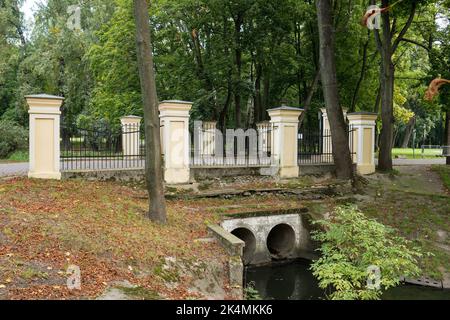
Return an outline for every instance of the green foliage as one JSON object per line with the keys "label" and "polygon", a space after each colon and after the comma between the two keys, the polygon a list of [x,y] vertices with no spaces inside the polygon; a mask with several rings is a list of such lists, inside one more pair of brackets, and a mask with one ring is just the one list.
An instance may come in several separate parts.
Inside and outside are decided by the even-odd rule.
{"label": "green foliage", "polygon": [[[238,111],[242,119],[241,126],[251,125],[268,117],[266,110],[279,105],[284,100],[294,106],[303,106],[318,68],[318,37],[315,1],[281,0],[234,0],[230,1],[208,0],[159,0],[151,2],[150,18],[158,95],[160,100],[175,99],[194,101],[192,117],[205,120],[215,120],[230,127],[236,124]],[[33,29],[27,27],[20,11],[21,0],[2,0],[0,7],[0,118],[16,121],[27,127],[27,109],[23,95],[43,92],[65,96],[62,119],[70,132],[79,119],[80,114],[93,120],[103,119],[113,127],[121,116],[133,114],[142,116],[142,106],[136,58],[133,4],[131,0],[84,0],[80,2],[82,31],[72,31],[67,26],[67,7],[74,4],[74,0],[49,0],[37,10]],[[401,42],[394,58],[396,69],[396,141],[401,141],[407,126],[407,119],[413,111],[418,120],[420,134],[436,137],[431,144],[438,144],[442,133],[442,116],[436,118],[436,114],[447,107],[450,86],[443,87],[439,99],[432,103],[423,103],[423,94],[430,80],[439,75],[448,78],[449,30],[436,26],[434,17],[438,14],[448,16],[448,2],[420,1],[420,10],[407,34],[407,38],[425,46],[432,45],[430,51],[409,42]],[[340,103],[351,111],[378,111],[377,101],[380,59],[373,33],[359,24],[367,5],[365,1],[335,0],[336,53]],[[310,127],[318,127],[317,113],[324,105],[320,81],[304,121]],[[396,20],[396,37],[407,19],[412,0],[406,0],[394,6],[390,13]],[[436,124],[430,129],[425,125],[430,121]],[[242,110],[236,110],[239,99]]]}
{"label": "green foliage", "polygon": [[[331,289],[330,298],[334,300],[371,300],[380,298],[384,290],[397,286],[400,282],[400,276],[406,276],[410,277],[418,275],[420,271],[417,265],[417,259],[423,255],[415,248],[411,249],[411,243],[403,238],[396,236],[396,231],[374,220],[369,219],[355,207],[351,206],[338,207],[329,219],[316,222],[323,229],[314,233],[313,238],[322,243],[320,250],[322,257],[312,265],[313,274],[318,278],[320,287],[324,289]],[[368,270],[369,266],[377,266],[381,269],[380,289],[369,289],[367,285],[369,276]]]}
{"label": "green foliage", "polygon": [[27,148],[28,134],[27,130],[23,128],[14,122],[4,120],[0,120],[0,138],[1,136],[0,145],[0,158],[8,158],[13,152]]}
{"label": "green foliage", "polygon": [[13,162],[28,162],[29,160],[29,155],[28,151],[20,150],[19,150],[12,153],[7,160]]}
{"label": "green foliage", "polygon": [[254,283],[249,283],[245,289],[244,288],[244,292],[245,300],[253,301],[258,300],[262,300],[260,295],[258,291],[256,290],[255,285]]}

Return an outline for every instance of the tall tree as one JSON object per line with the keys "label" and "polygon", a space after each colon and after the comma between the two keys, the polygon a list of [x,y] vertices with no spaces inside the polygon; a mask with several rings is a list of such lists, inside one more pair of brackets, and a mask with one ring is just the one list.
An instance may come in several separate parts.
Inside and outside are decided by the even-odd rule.
{"label": "tall tree", "polygon": [[[387,10],[382,13],[382,33],[375,29],[375,36],[378,50],[381,56],[380,75],[381,114],[382,122],[382,128],[380,138],[380,147],[379,162],[378,166],[380,170],[388,171],[393,169],[392,154],[394,126],[394,94],[395,66],[393,61],[393,57],[400,44],[401,41],[406,41],[405,36],[413,21],[417,10],[417,0],[411,0],[409,6],[409,16],[397,36],[395,36],[397,32],[398,17],[392,15],[391,10]],[[389,0],[382,0],[382,8],[393,8],[393,3]],[[372,5],[376,2],[372,0]]]}
{"label": "tall tree", "polygon": [[136,33],[137,55],[138,64],[142,95],[144,107],[144,115],[146,139],[146,179],[150,202],[148,215],[150,219],[160,223],[167,223],[166,205],[165,201],[164,192],[162,164],[160,133],[160,125],[158,111],[158,102],[153,61],[153,57],[149,21],[148,5],[146,0],[134,0],[134,13],[136,25]]}
{"label": "tall tree", "polygon": [[350,151],[348,134],[342,108],[339,101],[338,87],[336,69],[334,34],[331,0],[316,0],[317,13],[319,30],[320,46],[320,59],[322,84],[327,111],[330,123],[332,137],[333,153],[336,169],[337,177],[343,179],[354,179],[354,173]]}

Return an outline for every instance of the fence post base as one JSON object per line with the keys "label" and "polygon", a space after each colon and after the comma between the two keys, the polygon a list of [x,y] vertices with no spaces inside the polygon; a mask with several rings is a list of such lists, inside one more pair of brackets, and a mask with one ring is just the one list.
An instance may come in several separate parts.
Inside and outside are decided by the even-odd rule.
{"label": "fence post base", "polygon": [[357,165],[357,172],[361,175],[366,175],[375,173],[376,169],[375,164],[375,132],[376,122],[378,115],[374,113],[364,112],[357,113],[348,114],[349,123],[350,127],[353,131],[353,150],[352,151],[355,155],[355,161]]}
{"label": "fence post base", "polygon": [[29,119],[30,123],[29,136],[29,169],[28,178],[49,179],[61,180],[60,163],[60,117],[61,113],[60,108],[63,102],[64,98],[55,96],[41,94],[39,95],[30,95],[25,97],[29,107]]}
{"label": "fence post base", "polygon": [[281,106],[283,107],[267,110],[271,118],[272,130],[272,149],[272,171],[281,178],[298,178],[299,174],[298,157],[298,136],[299,118],[303,111],[302,109],[285,106]]}
{"label": "fence post base", "polygon": [[192,102],[176,101],[163,101],[159,106],[162,131],[164,161],[164,179],[167,184],[182,184],[189,183],[190,179],[190,150],[189,127],[189,113],[192,107]]}

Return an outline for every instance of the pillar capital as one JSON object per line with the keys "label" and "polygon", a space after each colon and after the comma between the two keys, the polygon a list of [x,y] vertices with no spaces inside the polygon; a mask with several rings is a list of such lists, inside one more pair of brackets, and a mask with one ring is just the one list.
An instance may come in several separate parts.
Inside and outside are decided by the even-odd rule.
{"label": "pillar capital", "polygon": [[378,117],[378,114],[370,112],[355,112],[357,113],[353,113],[347,114],[347,117],[350,122],[357,123],[355,122],[361,123],[365,122],[368,123],[372,123],[376,121]]}
{"label": "pillar capital", "polygon": [[298,125],[300,115],[301,115],[304,110],[299,108],[284,106],[281,107],[267,110],[268,113],[271,118],[271,123],[281,122],[292,123],[297,123]]}
{"label": "pillar capital", "polygon": [[122,125],[135,124],[140,124],[142,120],[142,117],[136,116],[132,116],[133,115],[129,116],[125,116],[120,118]]}
{"label": "pillar capital", "polygon": [[29,109],[29,144],[30,160],[28,177],[32,178],[45,179],[61,179],[60,164],[60,117],[61,113],[60,108],[65,98],[43,94],[25,96]]}
{"label": "pillar capital", "polygon": [[193,103],[191,102],[175,100],[165,100],[167,101],[162,101],[159,106],[160,116],[161,118],[168,117],[189,117],[189,113],[192,108]]}
{"label": "pillar capital", "polygon": [[29,114],[53,114],[60,115],[61,113],[60,108],[62,105],[65,98],[57,96],[50,95],[44,94],[39,94],[37,95],[29,95],[25,96],[25,98],[29,107]]}

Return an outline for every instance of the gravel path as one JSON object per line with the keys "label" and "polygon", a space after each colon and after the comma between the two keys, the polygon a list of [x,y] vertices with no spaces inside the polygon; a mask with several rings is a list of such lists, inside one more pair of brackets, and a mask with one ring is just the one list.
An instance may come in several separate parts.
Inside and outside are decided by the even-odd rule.
{"label": "gravel path", "polygon": [[28,163],[7,163],[1,164],[0,162],[0,177],[19,176],[26,176],[28,172]]}
{"label": "gravel path", "polygon": [[[396,166],[403,166],[422,165],[445,165],[446,163],[446,158],[433,158],[431,159],[393,159],[393,165]],[[376,164],[378,164],[378,160],[376,160]]]}

